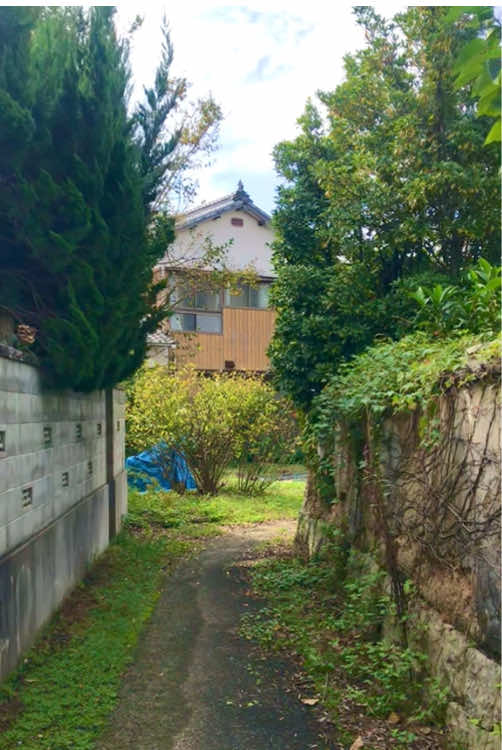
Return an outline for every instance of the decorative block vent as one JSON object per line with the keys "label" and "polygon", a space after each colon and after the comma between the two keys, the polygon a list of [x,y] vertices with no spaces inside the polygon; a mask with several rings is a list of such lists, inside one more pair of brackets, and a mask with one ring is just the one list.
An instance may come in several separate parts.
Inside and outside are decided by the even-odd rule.
{"label": "decorative block vent", "polygon": [[64,487],[68,487],[69,485],[69,472],[63,472],[62,475],[62,486]]}
{"label": "decorative block vent", "polygon": [[92,461],[88,461],[87,466],[87,472],[89,477],[91,477],[93,474],[93,465]]}
{"label": "decorative block vent", "polygon": [[77,423],[75,429],[75,434],[76,440],[81,440],[82,438],[82,425],[81,423]]}
{"label": "decorative block vent", "polygon": [[102,435],[102,423],[97,423],[96,429],[97,431],[97,435],[100,436]]}
{"label": "decorative block vent", "polygon": [[231,225],[233,226],[237,226],[242,227],[243,225],[243,219],[241,218],[237,218],[233,217],[235,218],[231,218]]}
{"label": "decorative block vent", "polygon": [[0,430],[0,452],[4,452],[6,449],[6,432],[2,430],[1,432]]}
{"label": "decorative block vent", "polygon": [[52,444],[52,428],[49,426],[44,426],[43,429],[43,443],[46,448],[51,446]]}
{"label": "decorative block vent", "polygon": [[33,502],[33,489],[32,487],[28,487],[23,489],[22,490],[22,504],[23,508],[26,508],[31,506]]}

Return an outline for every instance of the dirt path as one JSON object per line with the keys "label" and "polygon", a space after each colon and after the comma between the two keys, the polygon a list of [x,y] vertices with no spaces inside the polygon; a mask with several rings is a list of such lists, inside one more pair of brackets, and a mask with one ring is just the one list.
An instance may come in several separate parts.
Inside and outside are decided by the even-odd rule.
{"label": "dirt path", "polygon": [[295,524],[288,522],[275,523],[229,530],[211,543],[198,557],[182,563],[173,575],[167,578],[155,612],[138,648],[135,661],[125,676],[118,705],[99,749],[104,750],[265,750],[328,750],[328,745],[319,738],[319,727],[310,708],[299,701],[296,689],[292,691],[294,667],[278,658],[263,659],[248,642],[239,637],[239,622],[243,613],[259,609],[260,603],[246,595],[246,584],[240,572],[243,561],[258,556],[261,542],[281,534],[292,536]]}

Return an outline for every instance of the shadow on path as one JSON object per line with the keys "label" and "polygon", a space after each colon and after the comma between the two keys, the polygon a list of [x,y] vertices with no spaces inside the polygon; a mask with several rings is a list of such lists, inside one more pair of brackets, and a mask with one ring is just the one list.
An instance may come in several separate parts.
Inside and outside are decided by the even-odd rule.
{"label": "shadow on path", "polygon": [[263,525],[230,532],[216,539],[196,558],[181,563],[174,574],[167,577],[157,607],[137,649],[135,662],[125,675],[118,706],[103,739],[98,746],[100,750],[258,750],[328,750],[326,743],[319,739],[319,728],[308,707],[299,701],[294,691],[286,692],[293,684],[293,666],[278,658],[262,659],[250,643],[239,637],[240,618],[245,613],[259,609],[260,603],[246,596],[246,585],[239,573],[238,563],[255,555],[259,541],[277,534],[278,525]]}

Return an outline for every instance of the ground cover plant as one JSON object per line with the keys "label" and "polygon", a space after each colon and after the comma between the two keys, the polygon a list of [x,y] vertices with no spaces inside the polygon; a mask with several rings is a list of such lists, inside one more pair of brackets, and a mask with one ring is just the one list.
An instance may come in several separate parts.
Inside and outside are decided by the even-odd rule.
{"label": "ground cover plant", "polygon": [[349,745],[364,734],[364,748],[410,747],[415,748],[435,748],[448,747],[442,728],[447,697],[434,682],[420,674],[424,657],[421,653],[382,639],[381,634],[384,617],[393,611],[393,605],[382,584],[382,572],[373,572],[355,577],[346,577],[347,550],[333,537],[322,558],[306,562],[285,548],[282,557],[265,558],[254,567],[251,574],[253,588],[256,594],[266,599],[267,604],[260,612],[243,618],[241,631],[246,638],[256,640],[266,650],[285,650],[297,658],[310,679],[313,693],[312,705],[320,704],[326,712],[324,719],[335,723],[339,740]]}
{"label": "ground cover plant", "polygon": [[0,713],[1,747],[5,750],[21,746],[27,750],[75,748],[79,750],[91,750],[115,704],[122,671],[131,659],[139,635],[154,607],[163,570],[189,551],[190,544],[173,538],[153,538],[126,533],[121,534],[95,565],[82,583],[64,602],[61,609],[36,644],[27,654],[20,667],[0,688]]}
{"label": "ground cover plant", "polygon": [[301,503],[305,482],[278,482],[257,499],[235,492],[236,479],[234,484],[221,496],[202,498],[196,494],[178,495],[172,492],[131,493],[125,528],[93,566],[84,580],[64,602],[61,608],[18,668],[0,688],[0,746],[5,750],[22,747],[28,750],[91,750],[102,732],[108,717],[116,704],[122,674],[133,656],[138,639],[155,606],[163,576],[184,556],[198,551],[206,538],[219,534],[223,524],[239,524],[296,517]]}
{"label": "ground cover plant", "polygon": [[293,519],[297,517],[303,493],[304,480],[290,480],[275,483],[259,496],[247,495],[238,491],[238,485],[235,479],[215,497],[209,496],[201,498],[196,492],[186,492],[181,495],[174,492],[157,492],[152,490],[142,494],[136,491],[131,491],[129,497],[129,510],[128,523],[135,528],[145,528],[149,526],[166,529],[177,529],[181,533],[202,536],[220,533],[220,525],[233,524],[258,523],[280,519]]}

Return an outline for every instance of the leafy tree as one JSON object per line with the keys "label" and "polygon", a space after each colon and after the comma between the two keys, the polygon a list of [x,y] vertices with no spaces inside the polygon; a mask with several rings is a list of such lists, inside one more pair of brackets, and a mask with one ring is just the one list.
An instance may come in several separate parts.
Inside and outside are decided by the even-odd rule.
{"label": "leafy tree", "polygon": [[182,452],[202,494],[216,494],[223,485],[224,474],[232,462],[237,463],[239,488],[248,492],[258,492],[265,488],[273,476],[267,473],[269,463],[277,458],[278,450],[286,451],[287,440],[293,449],[293,423],[286,403],[278,399],[273,389],[259,379],[222,375],[206,378],[189,369],[174,373],[162,366],[142,367],[129,385],[127,415],[128,450],[137,451],[161,443],[158,454],[161,465],[174,447]]}
{"label": "leafy tree", "polygon": [[472,6],[467,8],[463,7],[451,8],[448,18],[453,21],[466,17],[468,26],[476,30],[477,35],[467,43],[460,51],[455,69],[458,74],[456,81],[458,88],[472,83],[472,94],[478,98],[477,110],[478,116],[487,116],[495,119],[485,139],[485,144],[501,141],[501,53],[500,49],[501,35],[501,26],[500,21],[495,15],[493,6]]}
{"label": "leafy tree", "polygon": [[[173,220],[156,212],[158,198],[165,195],[169,175],[180,174],[175,158],[182,145],[183,125],[170,138],[166,136],[170,119],[176,117],[187,90],[168,79],[173,50],[167,33],[154,88],[146,91],[146,103],[130,116],[128,112],[129,71],[127,39],[117,39],[111,6],[90,8],[40,8],[0,8],[0,101],[5,103],[0,116],[0,243],[2,262],[0,301],[19,320],[38,328],[36,351],[52,384],[84,390],[108,387],[130,375],[145,357],[147,332],[154,330],[166,313],[166,306],[156,306],[159,286],[152,283],[152,268],[174,237]],[[220,115],[214,108],[209,118],[204,111],[199,118],[206,126],[200,137],[205,138]]]}
{"label": "leafy tree", "polygon": [[377,333],[398,338],[405,330],[403,315],[415,318],[407,296],[420,282],[403,287],[403,280],[419,274],[437,275],[455,282],[462,270],[482,256],[492,261],[498,257],[501,234],[495,196],[499,194],[498,153],[494,145],[483,148],[486,125],[477,115],[469,89],[455,87],[455,63],[459,50],[475,32],[461,23],[453,25],[447,18],[448,9],[437,7],[411,8],[387,22],[368,6],[355,9],[357,21],[364,27],[368,44],[364,49],[345,58],[346,80],[332,92],[320,92],[318,107],[309,102],[300,123],[301,132],[295,141],[279,144],[274,151],[277,171],[286,183],[278,189],[274,259],[278,277],[272,300],[279,314],[270,353],[277,384],[305,408],[342,361],[368,346]]}

